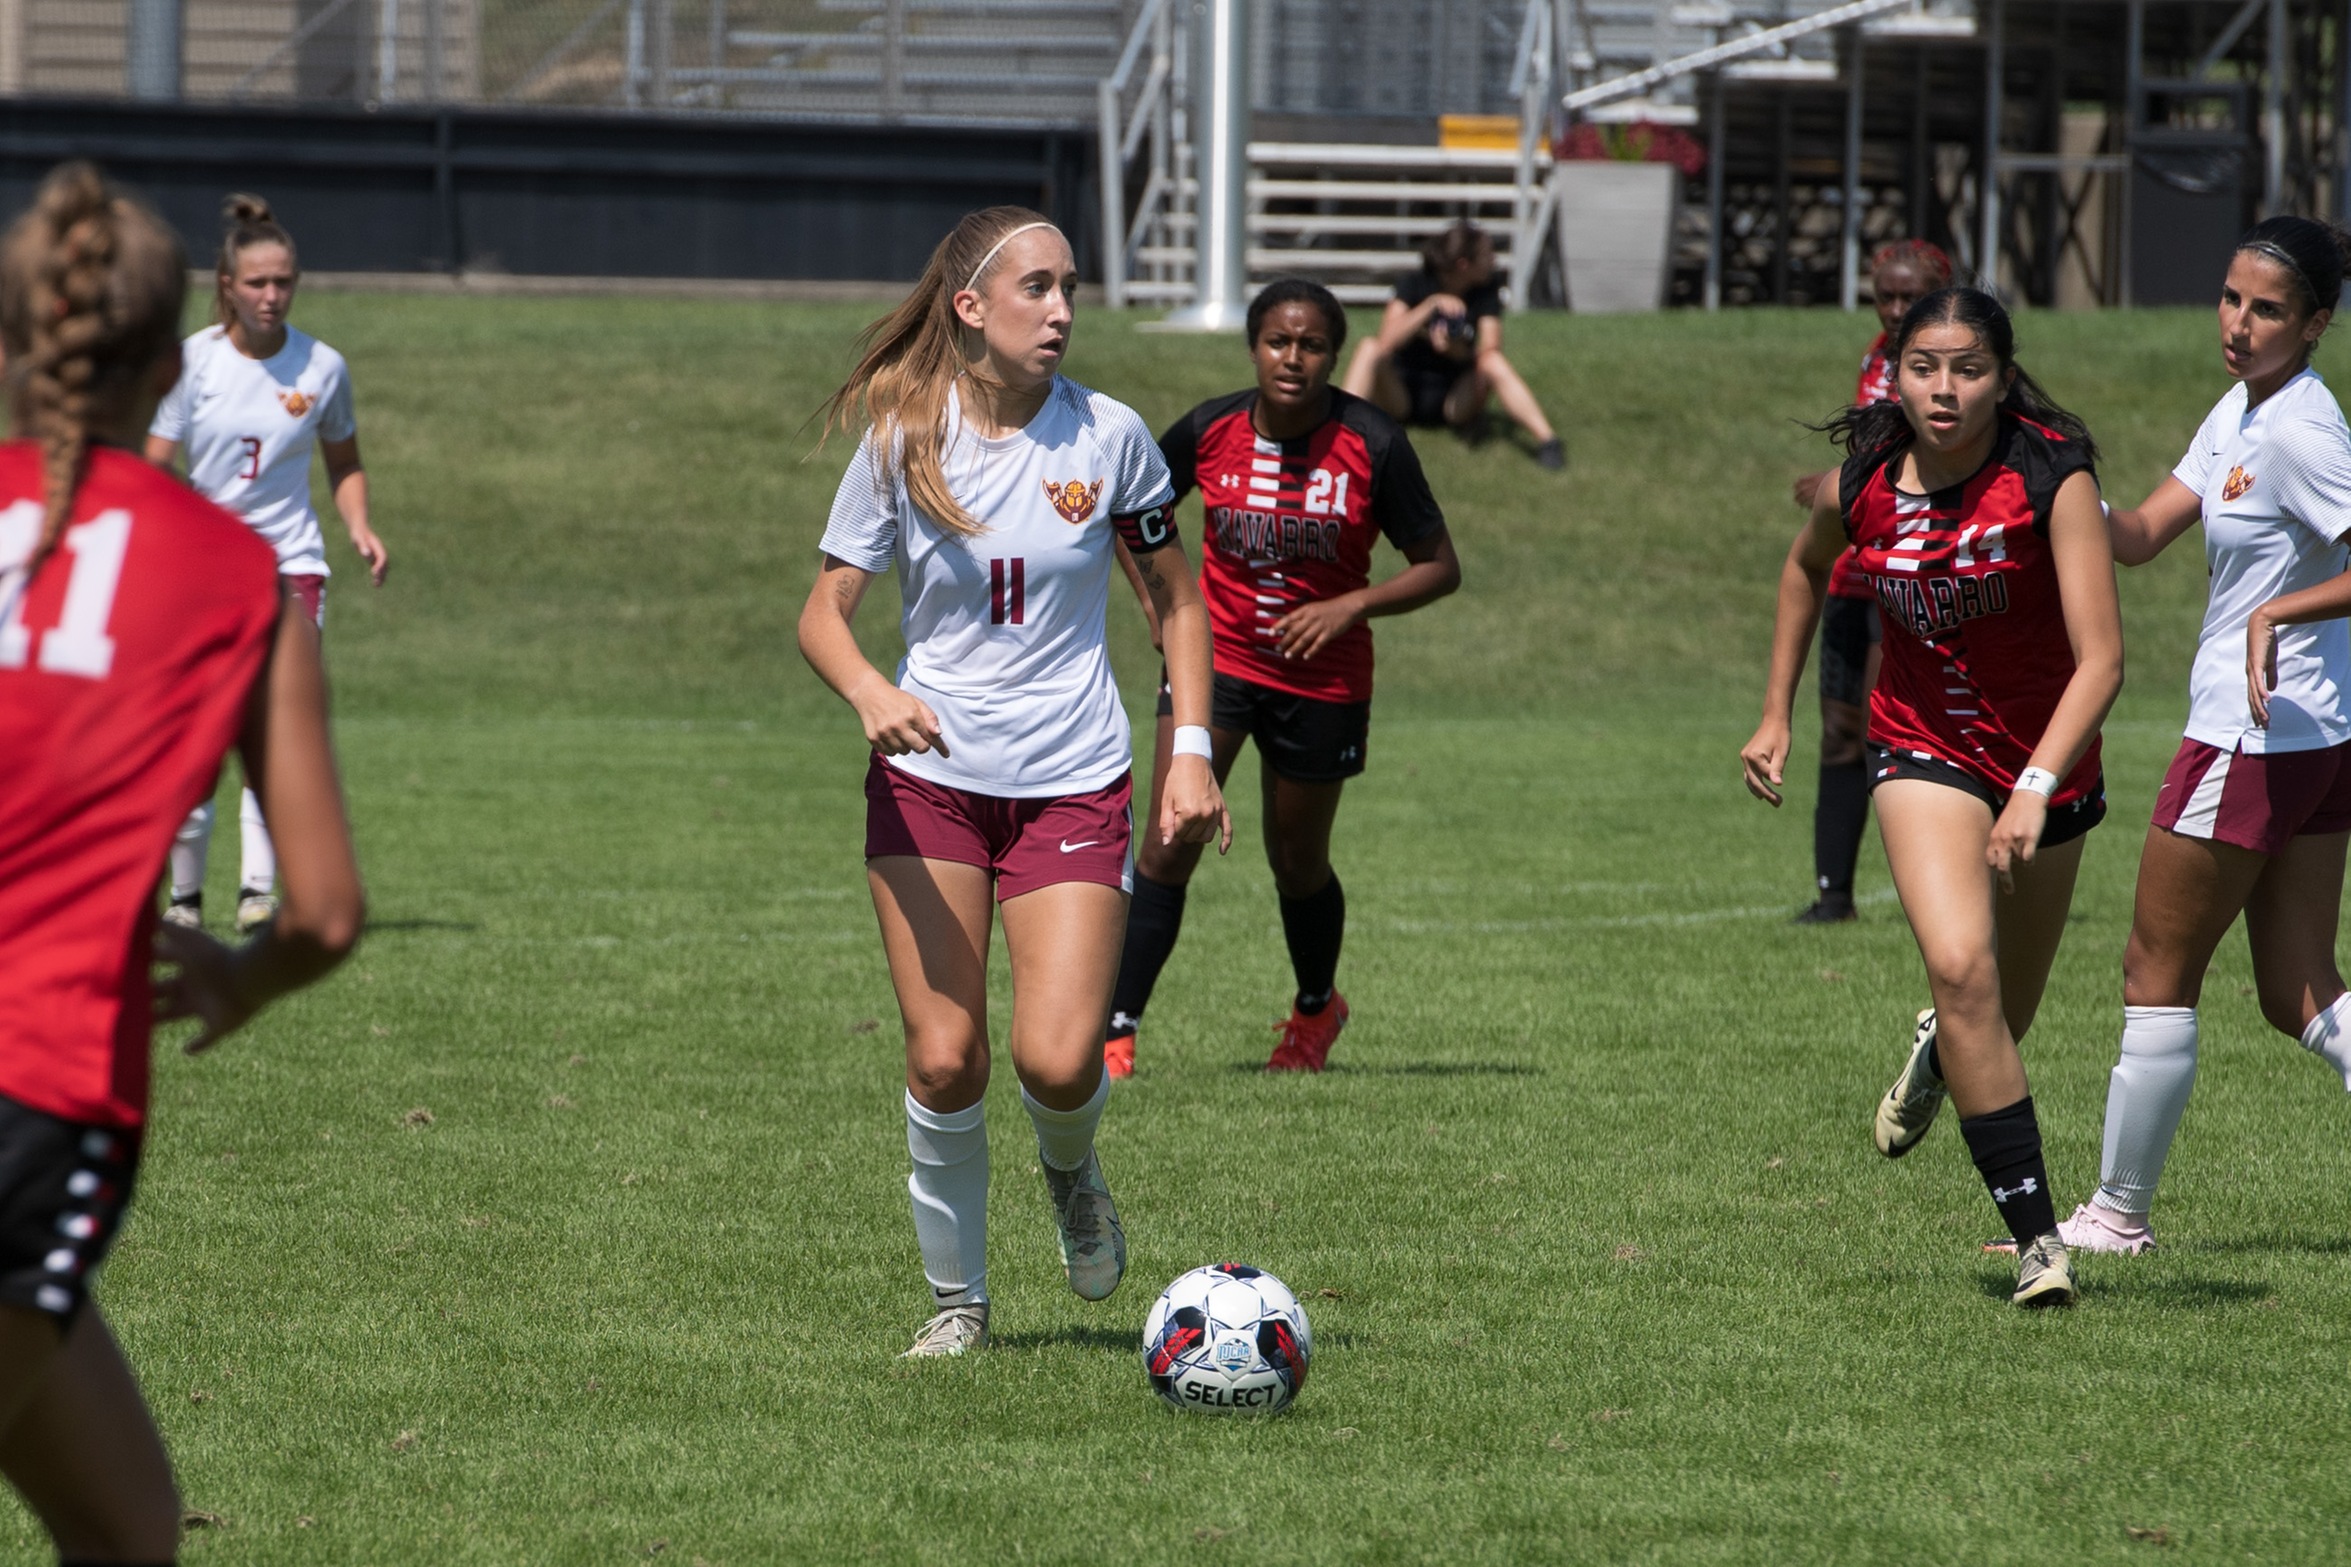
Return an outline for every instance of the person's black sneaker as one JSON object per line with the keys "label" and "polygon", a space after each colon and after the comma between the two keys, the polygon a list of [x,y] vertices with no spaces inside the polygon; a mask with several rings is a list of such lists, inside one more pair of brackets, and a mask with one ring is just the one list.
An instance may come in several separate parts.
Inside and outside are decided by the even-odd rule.
{"label": "person's black sneaker", "polygon": [[1533,459],[1539,467],[1552,471],[1564,470],[1567,461],[1563,441],[1555,437],[1538,445],[1533,452]]}
{"label": "person's black sneaker", "polygon": [[1822,894],[1816,902],[1797,913],[1791,922],[1800,925],[1827,925],[1854,921],[1858,917],[1855,906],[1849,895]]}

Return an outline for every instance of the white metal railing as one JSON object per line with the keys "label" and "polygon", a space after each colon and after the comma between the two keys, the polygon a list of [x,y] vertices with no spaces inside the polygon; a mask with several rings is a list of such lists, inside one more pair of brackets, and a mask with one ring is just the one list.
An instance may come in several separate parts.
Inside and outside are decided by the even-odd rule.
{"label": "white metal railing", "polygon": [[[1098,84],[1100,202],[1104,278],[1109,305],[1122,309],[1129,301],[1129,279],[1147,239],[1160,242],[1152,248],[1165,250],[1164,220],[1178,183],[1179,143],[1184,139],[1177,86],[1182,72],[1175,36],[1175,7],[1166,0],[1145,0],[1111,74]],[[1143,186],[1130,217],[1125,203],[1129,169],[1142,151],[1148,154]],[[1144,73],[1130,112],[1126,107],[1127,93],[1139,69]],[[1157,281],[1170,263],[1156,257],[1150,262]]]}
{"label": "white metal railing", "polygon": [[1770,29],[1765,29],[1570,92],[1561,99],[1562,108],[1574,112],[1617,99],[1636,96],[1671,81],[1757,55],[1777,54],[1789,43],[1830,28],[1860,22],[1896,11],[1923,11],[1921,0],[1853,0]]}

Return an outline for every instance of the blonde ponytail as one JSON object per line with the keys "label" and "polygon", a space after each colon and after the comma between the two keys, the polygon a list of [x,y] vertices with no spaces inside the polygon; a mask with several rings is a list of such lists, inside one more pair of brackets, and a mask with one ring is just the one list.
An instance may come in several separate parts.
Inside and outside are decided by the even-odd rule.
{"label": "blonde ponytail", "polygon": [[913,290],[892,312],[868,326],[858,339],[859,363],[823,408],[825,434],[871,423],[879,457],[897,462],[913,503],[942,528],[967,537],[986,530],[951,493],[943,468],[949,396],[959,375],[979,375],[960,352],[960,335],[968,330],[955,314],[953,301],[959,291],[981,288],[998,265],[1002,244],[1022,227],[1053,227],[1040,212],[1005,205],[968,214],[938,245]]}

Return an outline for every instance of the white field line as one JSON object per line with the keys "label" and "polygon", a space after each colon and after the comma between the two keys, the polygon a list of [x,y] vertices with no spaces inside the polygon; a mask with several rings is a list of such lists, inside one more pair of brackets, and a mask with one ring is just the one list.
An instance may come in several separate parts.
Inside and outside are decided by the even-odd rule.
{"label": "white field line", "polygon": [[[1502,934],[1574,929],[1618,929],[1696,926],[1752,919],[1787,918],[1791,912],[1785,900],[1776,904],[1675,913],[1658,913],[1618,916],[1559,917],[1504,921],[1442,921],[1390,920],[1384,928],[1406,934]],[[1874,905],[1894,901],[1895,893],[1889,888],[1856,897],[1856,905]]]}

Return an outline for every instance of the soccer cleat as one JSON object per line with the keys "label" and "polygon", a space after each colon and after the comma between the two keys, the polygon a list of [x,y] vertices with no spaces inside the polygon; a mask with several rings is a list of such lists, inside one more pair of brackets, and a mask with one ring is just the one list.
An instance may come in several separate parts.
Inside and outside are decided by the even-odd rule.
{"label": "soccer cleat", "polygon": [[1107,1075],[1114,1080],[1130,1079],[1134,1073],[1136,1040],[1133,1034],[1109,1037],[1104,1044],[1104,1065]]}
{"label": "soccer cleat", "polygon": [[1902,1071],[1879,1104],[1872,1134],[1878,1152],[1889,1158],[1901,1158],[1927,1133],[1947,1096],[1947,1086],[1927,1063],[1936,1039],[1936,1014],[1932,1007],[1919,1012],[1912,1050]]}
{"label": "soccer cleat", "polygon": [[249,936],[273,920],[279,906],[278,900],[271,892],[246,890],[241,894],[237,908],[236,922],[238,935],[242,937]]}
{"label": "soccer cleat", "polygon": [[1793,916],[1791,923],[1799,925],[1823,925],[1853,922],[1858,918],[1857,911],[1849,896],[1823,894],[1813,903]]}
{"label": "soccer cleat", "polygon": [[2061,1222],[2057,1232],[2069,1250],[2124,1255],[2139,1255],[2155,1250],[2156,1243],[2145,1216],[2125,1215],[2092,1201],[2079,1205],[2071,1217]]}
{"label": "soccer cleat", "polygon": [[2075,1302],[2076,1290],[2068,1248],[2059,1232],[2054,1230],[2040,1236],[2019,1255],[2019,1282],[2011,1298],[2014,1305],[2030,1308],[2069,1306]]}
{"label": "soccer cleat", "polygon": [[985,1348],[988,1341],[988,1304],[982,1301],[943,1309],[925,1325],[910,1348],[899,1358],[931,1358],[960,1356],[968,1351]]}
{"label": "soccer cleat", "polygon": [[1538,445],[1533,452],[1533,459],[1539,467],[1551,471],[1561,471],[1567,466],[1567,460],[1563,442],[1555,437]]}
{"label": "soccer cleat", "polygon": [[185,899],[173,898],[160,916],[164,922],[184,928],[199,930],[203,929],[202,901],[200,895]]}
{"label": "soccer cleat", "polygon": [[1097,1155],[1090,1151],[1084,1164],[1074,1170],[1060,1170],[1040,1157],[1054,1213],[1069,1286],[1079,1297],[1091,1301],[1105,1300],[1117,1289],[1126,1269],[1126,1246],[1115,1204],[1102,1176]]}
{"label": "soccer cleat", "polygon": [[1311,1016],[1298,1012],[1294,1005],[1292,1014],[1280,1027],[1281,1037],[1267,1064],[1267,1071],[1294,1071],[1319,1072],[1324,1069],[1331,1049],[1349,1019],[1349,1008],[1342,995],[1334,989],[1329,1001],[1320,1013]]}

